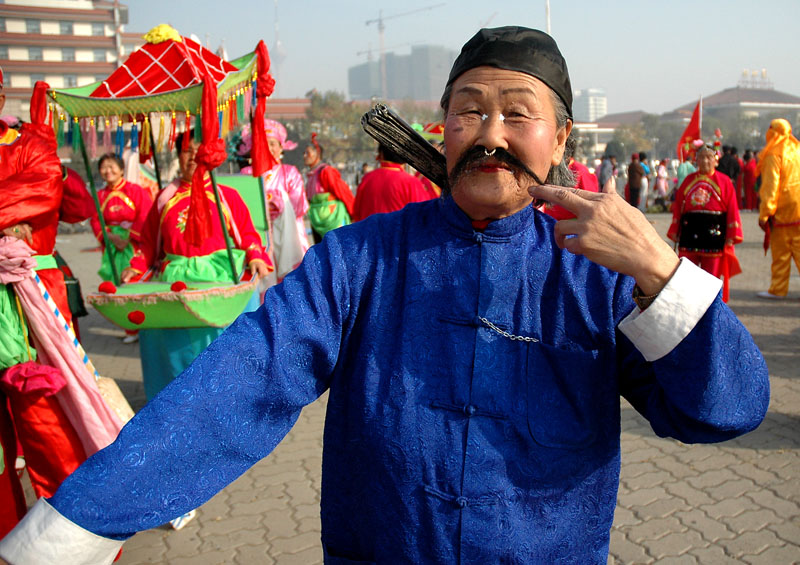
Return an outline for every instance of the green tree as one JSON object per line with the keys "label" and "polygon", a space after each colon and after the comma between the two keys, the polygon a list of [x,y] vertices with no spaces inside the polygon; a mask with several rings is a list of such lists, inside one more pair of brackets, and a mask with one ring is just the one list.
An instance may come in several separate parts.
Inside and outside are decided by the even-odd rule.
{"label": "green tree", "polygon": [[[284,162],[304,170],[303,151],[310,142],[312,132],[317,132],[319,144],[324,148],[324,158],[326,162],[343,167],[346,178],[354,174],[363,162],[372,163],[375,158],[377,143],[362,130],[361,117],[369,110],[371,103],[362,101],[348,102],[342,93],[334,91],[321,92],[314,90],[306,94],[311,103],[304,118],[283,122],[287,129],[288,138],[298,143],[298,149],[284,153]],[[392,108],[408,122],[427,123],[440,119],[440,112],[429,104],[420,103],[405,99]],[[236,166],[236,151],[240,137],[240,131],[236,130],[228,137],[229,166],[233,171]],[[269,118],[269,102],[266,109]]]}
{"label": "green tree", "polygon": [[576,144],[575,142],[574,158],[579,161],[582,161],[586,159],[590,159],[594,157],[594,142],[591,134],[573,129],[571,135],[574,135]]}
{"label": "green tree", "polygon": [[624,162],[628,154],[624,145],[618,140],[614,139],[608,142],[605,149],[604,154],[613,156],[617,158],[618,163]]}
{"label": "green tree", "polygon": [[408,123],[419,123],[424,125],[432,122],[441,121],[442,117],[441,113],[441,109],[432,107],[415,101],[410,99],[406,99],[399,102],[396,106],[390,107]]}
{"label": "green tree", "polygon": [[292,123],[292,128],[302,146],[307,145],[310,141],[312,131],[317,133],[319,142],[325,149],[324,160],[334,164],[347,163],[372,150],[368,137],[361,128],[360,119],[365,110],[363,106],[347,101],[342,93],[331,91],[321,93],[316,90],[308,93],[311,103],[304,120],[297,120]]}
{"label": "green tree", "polygon": [[611,141],[615,141],[622,147],[625,152],[617,159],[627,159],[630,153],[636,152],[649,151],[652,149],[652,144],[642,123],[631,125],[625,125],[616,129]]}
{"label": "green tree", "polygon": [[651,150],[653,158],[659,159],[670,158],[676,158],[676,148],[679,140],[686,126],[680,122],[670,121],[662,121],[660,116],[653,114],[648,114],[643,116],[642,123],[646,136],[651,142],[652,146]]}
{"label": "green tree", "polygon": [[[302,149],[310,143],[311,133],[316,131],[319,143],[324,147],[324,159],[332,164],[345,166],[346,172],[353,174],[362,162],[372,163],[375,157],[377,143],[362,130],[361,118],[371,105],[362,101],[348,102],[342,93],[331,91],[321,93],[315,90],[307,93],[311,103],[305,118],[285,123],[290,138],[299,142],[299,149],[286,155],[285,162],[303,168]],[[439,119],[439,111],[427,105],[405,99],[393,108],[406,122],[428,123]]]}

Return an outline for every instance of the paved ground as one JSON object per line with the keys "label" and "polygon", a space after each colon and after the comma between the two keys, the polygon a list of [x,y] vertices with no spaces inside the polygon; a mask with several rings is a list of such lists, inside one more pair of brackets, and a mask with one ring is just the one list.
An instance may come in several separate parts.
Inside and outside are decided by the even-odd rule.
{"label": "paved ground", "polygon": [[[800,563],[800,278],[793,274],[789,300],[775,304],[754,298],[754,293],[768,287],[770,260],[763,253],[755,215],[744,212],[745,242],[736,248],[745,273],[733,279],[730,304],[754,336],[768,360],[772,386],[772,403],[766,420],[758,430],[738,440],[711,446],[691,446],[655,437],[641,417],[625,402],[622,407],[622,478],[608,563],[741,563],[774,564]],[[147,563],[194,564],[238,563],[321,564],[319,505],[322,434],[325,398],[305,409],[297,425],[276,451],[200,508],[197,518],[178,533],[163,527],[138,534],[127,543],[119,565]],[[137,346],[121,344],[122,332],[93,312],[80,322],[84,345],[101,373],[116,379],[136,410],[144,403]],[[85,291],[96,289],[99,254],[83,251],[94,243],[87,234],[62,235],[57,246],[81,278]],[[668,217],[662,214],[650,216],[661,234],[666,232]]]}

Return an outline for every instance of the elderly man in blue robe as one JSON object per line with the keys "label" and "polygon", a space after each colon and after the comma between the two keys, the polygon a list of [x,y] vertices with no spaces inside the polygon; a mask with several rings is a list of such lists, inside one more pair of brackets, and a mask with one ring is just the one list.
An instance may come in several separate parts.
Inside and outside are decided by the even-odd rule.
{"label": "elderly man in blue robe", "polygon": [[[322,544],[326,563],[606,563],[620,470],[620,395],[648,419],[655,433],[689,443],[721,442],[754,429],[765,416],[769,395],[767,368],[752,338],[720,298],[720,281],[676,256],[639,211],[627,205],[610,186],[599,194],[573,190],[563,157],[572,124],[572,92],[566,65],[553,39],[540,31],[510,27],[482,30],[464,46],[451,71],[442,100],[449,190],[440,198],[334,230],[309,251],[301,266],[268,292],[259,311],[244,315],[124,428],[116,442],[84,463],[49,500],[42,500],[0,545],[0,556],[11,562],[110,563],[127,537],[198,507],[274,449],[298,418],[301,408],[329,390],[322,470]],[[557,222],[534,207],[534,200],[545,200],[570,210],[577,218]]]}

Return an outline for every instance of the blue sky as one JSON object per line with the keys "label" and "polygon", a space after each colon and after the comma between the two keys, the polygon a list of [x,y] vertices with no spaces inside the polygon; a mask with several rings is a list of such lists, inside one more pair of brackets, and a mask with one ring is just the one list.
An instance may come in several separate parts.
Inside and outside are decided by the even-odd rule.
{"label": "blue sky", "polygon": [[[678,0],[654,1],[551,0],[551,31],[567,60],[574,89],[598,87],[607,91],[610,112],[638,110],[663,112],[737,84],[743,69],[766,69],[777,90],[800,96],[800,0]],[[447,1],[441,6],[398,17],[389,17],[444,3],[439,0],[409,0],[405,2],[363,1],[278,0],[279,35],[286,52],[279,83],[279,96],[301,96],[310,89],[347,91],[347,67],[366,61],[366,55],[356,55],[371,48],[376,56],[379,42],[376,24],[365,25],[383,10],[386,46],[399,53],[409,53],[411,43],[441,45],[457,50],[481,26],[519,25],[545,30],[545,0],[476,1]],[[129,5],[130,21],[125,30],[145,32],[159,23],[170,23],[183,35],[194,34],[216,47],[222,40],[231,58],[251,51],[260,38],[272,49],[275,37],[275,0],[122,0]]]}

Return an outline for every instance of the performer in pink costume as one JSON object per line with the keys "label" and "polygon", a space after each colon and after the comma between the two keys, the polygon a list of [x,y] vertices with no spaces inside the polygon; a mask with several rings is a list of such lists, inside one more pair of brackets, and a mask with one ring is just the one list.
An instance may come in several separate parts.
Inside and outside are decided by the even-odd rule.
{"label": "performer in pink costume", "polygon": [[[304,219],[309,207],[302,176],[296,167],[281,162],[284,150],[294,150],[298,145],[287,138],[287,132],[283,124],[267,118],[264,123],[270,152],[278,163],[263,175],[263,179],[275,246],[276,274],[279,281],[299,264],[309,247]],[[240,154],[249,154],[252,144],[252,134],[246,125],[242,135],[242,143],[239,149]],[[252,169],[248,166],[240,171],[248,175]]]}

